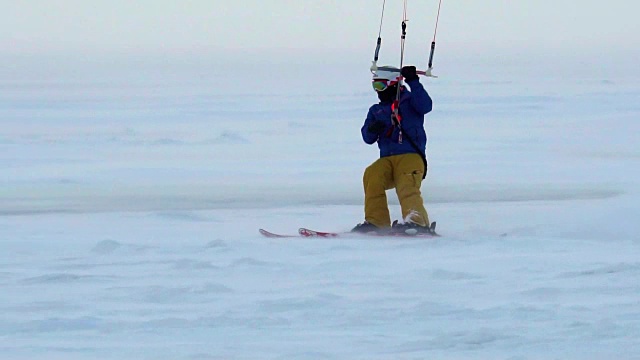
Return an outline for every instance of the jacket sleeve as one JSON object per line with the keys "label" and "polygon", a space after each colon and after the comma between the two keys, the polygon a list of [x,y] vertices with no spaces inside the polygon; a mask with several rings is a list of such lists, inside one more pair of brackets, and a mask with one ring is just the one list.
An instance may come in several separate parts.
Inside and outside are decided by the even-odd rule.
{"label": "jacket sleeve", "polygon": [[378,140],[378,135],[370,132],[368,130],[369,125],[371,125],[375,120],[374,116],[373,115],[371,107],[369,110],[363,126],[362,125],[361,131],[362,137],[365,143],[370,144],[370,145],[374,143]]}
{"label": "jacket sleeve", "polygon": [[431,98],[418,79],[412,80],[407,83],[411,89],[411,93],[410,102],[412,107],[419,113],[424,115],[430,112],[433,107],[433,103]]}

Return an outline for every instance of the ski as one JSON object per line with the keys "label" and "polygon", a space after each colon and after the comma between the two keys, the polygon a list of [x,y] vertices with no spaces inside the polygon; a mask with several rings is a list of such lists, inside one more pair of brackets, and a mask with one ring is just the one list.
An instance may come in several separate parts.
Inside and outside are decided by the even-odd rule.
{"label": "ski", "polygon": [[432,222],[429,228],[429,232],[404,232],[396,231],[372,232],[368,233],[348,232],[339,233],[333,232],[326,232],[318,231],[306,228],[300,228],[298,232],[302,237],[325,237],[354,236],[363,235],[367,236],[388,237],[417,237],[424,238],[439,237],[440,235],[435,232],[436,222]]}
{"label": "ski", "polygon": [[369,236],[382,237],[425,238],[439,237],[440,235],[435,232],[435,222],[430,225],[430,232],[409,233],[401,232],[392,232],[394,231],[379,233],[372,232],[370,233],[339,232],[330,232],[318,231],[307,228],[299,228],[297,235],[291,234],[279,234],[268,231],[264,229],[259,229],[260,234],[269,238],[284,238],[307,237],[336,238],[334,237],[348,237]]}
{"label": "ski", "polygon": [[268,238],[286,238],[299,237],[299,235],[292,235],[276,234],[261,228],[260,230],[259,228],[259,233]]}
{"label": "ski", "polygon": [[333,237],[358,237],[362,236],[375,237],[391,237],[414,238],[426,238],[439,237],[440,235],[434,232],[426,233],[418,233],[414,234],[401,232],[384,232],[380,233],[374,232],[365,233],[353,232],[341,232],[343,233],[327,232],[317,231],[305,228],[300,228],[299,231],[300,236],[305,237],[322,237],[326,238]]}
{"label": "ski", "polygon": [[299,235],[305,237],[337,237],[341,235],[339,233],[331,232],[325,232],[317,231],[306,228],[300,228],[298,231]]}
{"label": "ski", "polygon": [[261,228],[259,230],[260,234],[268,238],[284,238],[307,237],[338,237],[340,233],[315,231],[310,229],[304,228],[300,228],[297,234],[280,234],[271,232]]}

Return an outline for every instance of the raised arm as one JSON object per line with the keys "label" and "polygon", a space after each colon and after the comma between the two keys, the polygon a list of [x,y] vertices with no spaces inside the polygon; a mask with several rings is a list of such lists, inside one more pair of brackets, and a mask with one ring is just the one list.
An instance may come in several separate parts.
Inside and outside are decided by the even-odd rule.
{"label": "raised arm", "polygon": [[431,98],[423,86],[418,79],[414,79],[407,82],[407,83],[411,89],[410,103],[413,108],[419,113],[424,115],[430,112],[433,107],[433,103]]}

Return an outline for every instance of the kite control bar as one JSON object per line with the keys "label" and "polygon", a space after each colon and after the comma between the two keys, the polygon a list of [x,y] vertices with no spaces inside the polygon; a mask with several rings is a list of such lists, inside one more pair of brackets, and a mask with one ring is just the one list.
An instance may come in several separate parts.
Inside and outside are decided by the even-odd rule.
{"label": "kite control bar", "polygon": [[[376,62],[374,61],[370,69],[373,74],[377,71],[383,71],[394,72],[398,73],[398,77],[400,74],[401,70],[395,67],[387,66],[377,66]],[[421,75],[427,77],[437,78],[437,76],[432,74],[432,69],[431,67],[426,70],[418,70],[417,69],[416,74]]]}

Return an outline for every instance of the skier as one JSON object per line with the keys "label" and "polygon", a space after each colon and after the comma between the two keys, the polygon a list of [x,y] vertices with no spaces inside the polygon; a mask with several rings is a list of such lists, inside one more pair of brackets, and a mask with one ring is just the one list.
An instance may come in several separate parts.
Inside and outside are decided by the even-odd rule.
{"label": "skier", "polygon": [[[409,234],[424,233],[432,233],[434,225],[430,224],[428,214],[424,206],[420,188],[427,169],[425,153],[427,140],[424,128],[424,115],[432,111],[432,99],[419,81],[415,66],[406,66],[401,69],[386,67],[374,73],[372,85],[378,96],[380,102],[371,106],[361,131],[364,142],[371,145],[377,141],[381,157],[366,168],[363,178],[365,197],[365,221],[353,228],[351,232],[405,232]],[[395,220],[392,227],[385,191],[395,188],[401,207],[403,224]],[[401,74],[407,87],[398,85]],[[397,105],[398,111],[393,111]]]}

